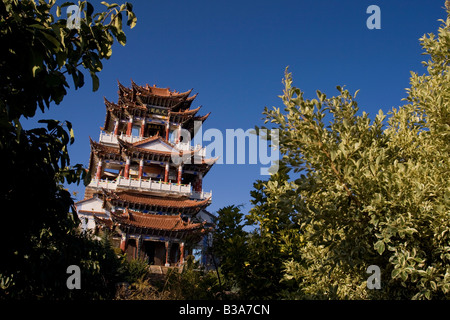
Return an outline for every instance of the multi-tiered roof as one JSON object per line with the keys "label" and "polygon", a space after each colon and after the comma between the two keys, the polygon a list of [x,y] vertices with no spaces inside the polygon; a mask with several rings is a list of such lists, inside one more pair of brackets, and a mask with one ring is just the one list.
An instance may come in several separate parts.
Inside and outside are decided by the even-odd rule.
{"label": "multi-tiered roof", "polygon": [[77,203],[78,213],[90,219],[91,226],[116,227],[123,237],[121,247],[125,250],[127,246],[127,239],[146,239],[150,241],[156,241],[154,237],[166,237],[166,242],[184,243],[184,237],[188,234],[201,233],[206,223],[198,216],[211,202],[211,192],[202,191],[202,180],[217,159],[205,159],[205,149],[200,146],[192,147],[188,141],[182,141],[180,132],[183,128],[193,137],[195,131],[208,117],[210,113],[203,116],[197,115],[201,107],[190,109],[197,94],[190,96],[192,90],[180,92],[154,86],[139,86],[132,81],[131,87],[127,88],[118,82],[118,103],[110,102],[105,97],[106,115],[98,143],[90,138],[91,150],[89,169],[92,179],[85,193],[85,199]]}

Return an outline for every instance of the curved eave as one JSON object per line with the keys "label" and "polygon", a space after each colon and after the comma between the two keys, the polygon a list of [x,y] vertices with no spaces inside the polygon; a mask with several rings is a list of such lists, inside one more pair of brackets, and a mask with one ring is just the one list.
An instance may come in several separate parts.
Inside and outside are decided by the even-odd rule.
{"label": "curved eave", "polygon": [[201,121],[203,122],[210,116],[211,112],[209,112],[209,113],[203,116],[195,117],[194,116],[194,121]]}
{"label": "curved eave", "polygon": [[107,111],[114,111],[112,110],[122,111],[123,107],[115,103],[110,101],[105,97],[104,96],[104,101]]}
{"label": "curved eave", "polygon": [[170,118],[172,122],[181,123],[185,123],[192,119],[200,109],[201,107],[200,105],[199,107],[195,109],[176,112],[171,112],[170,114]]}
{"label": "curved eave", "polygon": [[176,216],[166,216],[162,215],[146,214],[135,211],[130,210],[126,210],[125,213],[120,214],[114,213],[111,214],[112,220],[116,223],[129,226],[151,230],[167,232],[193,232],[200,230],[204,228],[204,223],[192,223],[186,222],[181,219],[180,215]]}
{"label": "curved eave", "polygon": [[131,92],[131,90],[120,83],[118,79],[117,81],[119,90],[120,91],[126,94],[132,93]]}
{"label": "curved eave", "polygon": [[99,154],[106,154],[119,155],[119,149],[112,147],[103,145],[97,142],[93,141],[91,137],[89,136],[90,143],[92,152],[93,152],[98,155]]}
{"label": "curved eave", "polygon": [[[168,157],[172,157],[173,153],[174,152],[156,150],[141,148],[125,141],[119,138],[117,138],[120,148],[123,148],[125,152],[134,153],[139,153],[153,155],[158,155]],[[181,155],[191,154],[189,155],[194,155],[195,152],[196,151],[192,150],[188,152],[184,152],[180,151]]]}
{"label": "curved eave", "polygon": [[190,110],[188,109],[183,111],[175,112],[171,112],[171,116],[175,116],[182,115],[180,116],[187,115],[194,116],[201,108],[203,106],[200,106],[195,109]]}
{"label": "curved eave", "polygon": [[172,210],[177,211],[187,211],[192,210],[197,212],[202,209],[208,206],[211,202],[211,197],[200,201],[190,200],[185,199],[183,200],[168,199],[136,193],[136,194],[119,191],[117,192],[113,191],[103,190],[106,201],[110,201],[121,202],[125,204],[133,204],[141,206],[146,206],[152,208],[163,208],[168,211]]}

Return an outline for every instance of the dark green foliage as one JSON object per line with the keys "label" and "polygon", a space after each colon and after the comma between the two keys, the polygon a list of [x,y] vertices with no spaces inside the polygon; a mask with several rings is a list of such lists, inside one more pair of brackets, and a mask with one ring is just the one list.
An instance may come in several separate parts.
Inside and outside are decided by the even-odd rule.
{"label": "dark green foliage", "polygon": [[[223,276],[224,285],[223,289],[232,293],[243,299],[275,299],[291,285],[288,281],[283,282],[284,260],[297,256],[295,248],[299,243],[292,243],[292,239],[298,239],[298,229],[287,215],[283,215],[280,211],[269,204],[271,196],[264,189],[264,183],[260,181],[254,184],[255,189],[252,193],[254,206],[251,210],[249,215],[245,217],[237,206],[229,206],[219,210],[214,236],[213,249],[214,254],[220,263],[220,271]],[[244,230],[244,226],[250,227],[252,231],[248,232]],[[274,180],[282,174],[273,176]]]}
{"label": "dark green foliage", "polygon": [[[101,60],[109,58],[114,38],[124,45],[122,26],[117,23],[122,11],[126,11],[131,25],[136,21],[130,5],[122,5],[119,9],[109,8],[106,12],[93,15],[92,6],[86,2],[80,2],[80,8],[86,13],[79,29],[68,30],[65,19],[57,20],[49,13],[55,2],[4,0],[0,2],[0,85],[0,165],[2,172],[0,188],[0,196],[2,236],[2,258],[0,262],[0,298],[60,299],[71,298],[112,298],[115,283],[120,277],[121,262],[106,241],[94,241],[91,236],[78,232],[79,221],[72,209],[73,201],[69,192],[63,188],[62,183],[89,183],[85,169],[80,165],[71,166],[67,147],[75,141],[71,123],[54,120],[41,120],[47,127],[23,130],[20,124],[21,117],[33,117],[38,107],[43,111],[53,103],[59,104],[64,98],[68,84],[65,76],[72,76],[76,89],[84,85],[82,71],[88,71],[92,78],[94,92],[98,87],[97,72],[102,71]],[[66,285],[68,266],[74,264],[81,268],[81,290],[69,290]],[[108,15],[112,21],[106,22]]]}
{"label": "dark green foliage", "polygon": [[200,265],[198,261],[195,261],[193,256],[188,256],[181,272],[179,272],[175,269],[172,269],[172,272],[168,274],[162,291],[170,292],[170,298],[178,300],[182,299],[195,300],[210,300],[218,298],[220,290],[218,280],[214,272],[206,270]]}
{"label": "dark green foliage", "polygon": [[243,274],[244,269],[245,255],[243,254],[246,250],[246,243],[247,233],[243,230],[244,226],[243,221],[244,216],[240,211],[239,206],[227,206],[217,211],[218,218],[217,216],[216,226],[213,235],[213,240],[212,251],[214,258],[218,259],[217,263],[220,263],[220,270],[223,274],[225,278],[224,288],[230,289],[238,285]]}

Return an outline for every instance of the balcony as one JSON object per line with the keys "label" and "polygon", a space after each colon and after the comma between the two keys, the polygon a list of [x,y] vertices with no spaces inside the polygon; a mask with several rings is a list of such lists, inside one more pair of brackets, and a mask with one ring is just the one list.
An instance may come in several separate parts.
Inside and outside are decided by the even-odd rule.
{"label": "balcony", "polygon": [[138,142],[146,138],[135,136],[128,136],[123,134],[123,133],[119,135],[109,134],[102,131],[100,133],[99,142],[107,144],[113,144],[117,146],[118,142],[117,138],[121,138],[120,139],[130,143]]}
{"label": "balcony", "polygon": [[189,197],[190,199],[197,200],[203,200],[212,197],[212,191],[210,192],[206,192],[202,191],[200,192],[192,191]]}
{"label": "balcony", "polygon": [[203,147],[201,145],[191,146],[190,144],[186,143],[177,143],[179,144],[175,144],[175,146],[178,150],[189,151],[196,151],[196,153],[198,156],[205,157],[206,155],[206,147],[201,148]]}
{"label": "balcony", "polygon": [[200,200],[206,199],[212,196],[212,192],[196,192],[192,190],[191,184],[179,184],[149,179],[150,180],[134,179],[130,179],[118,176],[116,180],[100,179],[92,179],[88,187],[99,188],[104,188],[109,190],[126,189],[133,189],[139,191],[155,191],[163,193],[176,194],[182,196],[187,196],[191,199]]}
{"label": "balcony", "polygon": [[[118,145],[117,137],[127,142],[132,143],[140,141],[146,138],[143,137],[133,136],[127,136],[122,133],[119,135],[109,134],[105,132],[101,131],[100,133],[99,142],[107,144]],[[202,148],[201,145],[192,146],[186,143],[179,143],[174,145],[178,150],[189,151],[196,151],[196,154],[202,157],[206,157],[206,147]],[[175,143],[172,141],[173,145]]]}

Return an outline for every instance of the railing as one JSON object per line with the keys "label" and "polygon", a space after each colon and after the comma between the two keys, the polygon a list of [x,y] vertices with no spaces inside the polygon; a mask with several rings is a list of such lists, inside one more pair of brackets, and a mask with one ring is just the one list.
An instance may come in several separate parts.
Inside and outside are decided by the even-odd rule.
{"label": "railing", "polygon": [[206,156],[206,147],[202,148],[201,145],[191,146],[190,144],[186,143],[179,143],[174,146],[179,150],[188,151],[196,151],[196,154],[201,156],[204,157]]}
{"label": "railing", "polygon": [[189,194],[191,193],[191,185],[167,183],[160,181],[156,181],[151,179],[147,180],[137,179],[129,179],[121,177],[118,177],[117,182],[118,187],[126,187],[144,189],[153,190],[157,190],[180,193]]}
{"label": "railing", "polygon": [[117,186],[117,182],[116,180],[100,179],[93,178],[88,186],[90,187],[103,188],[110,190],[116,190]]}
{"label": "railing", "polygon": [[179,184],[149,179],[150,180],[135,179],[131,179],[122,177],[118,177],[114,180],[92,178],[91,182],[88,187],[100,188],[104,188],[110,190],[117,190],[117,188],[130,188],[143,190],[156,191],[165,191],[171,193],[177,193],[185,195],[189,197],[190,199],[201,200],[209,198],[212,196],[212,192],[208,192],[200,191],[202,192],[193,191],[191,184]]}
{"label": "railing", "polygon": [[[123,134],[117,135],[111,134],[101,131],[100,133],[99,142],[110,144],[118,144],[117,137],[127,142],[132,143],[140,141],[146,138],[143,137],[133,136],[128,136]],[[189,151],[196,151],[197,155],[204,157],[206,156],[206,147],[201,148],[201,145],[192,146],[186,143],[179,143],[174,145],[178,150]]]}
{"label": "railing", "polygon": [[118,143],[117,137],[118,138],[127,142],[132,143],[140,141],[144,139],[143,137],[133,136],[129,136],[125,135],[122,133],[119,135],[109,134],[102,131],[100,133],[99,141],[103,143],[115,144],[119,144]]}
{"label": "railing", "polygon": [[111,190],[115,190],[119,187],[124,187],[140,189],[147,190],[156,190],[172,192],[183,193],[187,195],[191,194],[191,185],[171,183],[149,179],[150,180],[134,179],[125,178],[118,176],[115,180],[101,179],[95,179],[94,177],[89,185],[91,187],[103,188]]}
{"label": "railing", "polygon": [[189,198],[191,199],[200,200],[206,199],[212,197],[212,190],[211,192],[207,192],[201,191],[202,192],[192,191]]}

